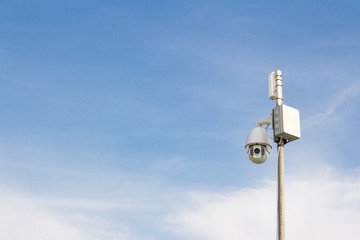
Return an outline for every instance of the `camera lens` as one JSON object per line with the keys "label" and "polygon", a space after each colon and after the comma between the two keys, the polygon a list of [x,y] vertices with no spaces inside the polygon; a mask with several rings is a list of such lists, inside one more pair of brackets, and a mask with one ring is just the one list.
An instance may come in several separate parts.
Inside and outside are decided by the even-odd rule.
{"label": "camera lens", "polygon": [[260,149],[259,148],[255,148],[254,151],[255,154],[259,154],[260,153]]}

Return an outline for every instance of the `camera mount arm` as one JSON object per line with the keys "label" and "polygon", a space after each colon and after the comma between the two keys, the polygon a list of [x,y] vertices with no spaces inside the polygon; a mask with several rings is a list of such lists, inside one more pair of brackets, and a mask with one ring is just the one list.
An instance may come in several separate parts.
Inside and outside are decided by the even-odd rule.
{"label": "camera mount arm", "polygon": [[272,114],[270,114],[270,115],[264,118],[259,120],[255,123],[255,127],[261,127],[265,125],[269,126],[272,125]]}

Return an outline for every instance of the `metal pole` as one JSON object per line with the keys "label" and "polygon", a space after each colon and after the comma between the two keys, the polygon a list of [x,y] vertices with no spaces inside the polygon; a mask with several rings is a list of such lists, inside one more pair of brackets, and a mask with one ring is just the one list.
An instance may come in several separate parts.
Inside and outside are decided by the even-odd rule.
{"label": "metal pole", "polygon": [[284,141],[282,138],[278,143],[278,186],[277,207],[277,214],[278,236],[278,240],[285,240],[285,218],[284,197]]}
{"label": "metal pole", "polygon": [[[281,138],[277,143],[278,160],[277,169],[278,185],[277,198],[277,240],[285,240],[285,217],[284,194],[284,145],[285,141]],[[276,105],[283,105],[282,90],[282,76],[280,70],[276,70]]]}

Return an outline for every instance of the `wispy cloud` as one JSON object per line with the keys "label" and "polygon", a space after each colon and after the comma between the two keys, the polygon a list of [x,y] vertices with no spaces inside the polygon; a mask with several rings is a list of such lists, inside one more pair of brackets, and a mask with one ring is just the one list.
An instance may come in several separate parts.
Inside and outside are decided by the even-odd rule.
{"label": "wispy cloud", "polygon": [[352,85],[347,87],[340,90],[338,94],[332,97],[331,96],[329,97],[330,101],[328,105],[325,109],[326,110],[322,111],[315,115],[310,117],[304,121],[304,127],[307,128],[321,124],[324,124],[335,120],[339,118],[339,115],[336,115],[337,110],[346,103],[353,101],[355,98],[359,96],[360,92],[360,83],[356,83]]}
{"label": "wispy cloud", "polygon": [[[202,239],[221,240],[225,239],[232,240],[238,239],[257,240],[276,237],[276,186],[274,182],[265,181],[262,188],[243,189],[238,191],[223,193],[194,192],[189,194],[190,203],[167,217],[166,221],[173,232],[187,239],[193,239],[198,238]],[[360,204],[360,181],[359,177],[339,176],[333,171],[325,171],[316,177],[301,176],[287,180],[286,191],[286,231],[287,237],[295,240],[312,239],[325,239],[330,240],[345,239],[356,240],[360,234]]]}
{"label": "wispy cloud", "polygon": [[331,47],[357,47],[359,43],[358,38],[357,36],[348,37],[350,36],[334,36],[333,38],[327,39],[324,40],[319,43],[320,46]]}
{"label": "wispy cloud", "polygon": [[[118,224],[115,225],[96,214],[96,210],[101,210],[114,208],[114,203],[109,204],[108,202],[100,201],[79,200],[73,201],[55,200],[46,200],[42,198],[36,199],[32,197],[6,192],[2,191],[0,201],[0,209],[1,213],[0,220],[0,238],[18,240],[24,239],[35,240],[45,240],[49,239],[60,240],[96,240],[105,239],[124,240],[129,239],[129,229],[125,226]],[[84,210],[89,210],[91,214]],[[71,211],[67,210],[71,207]]]}

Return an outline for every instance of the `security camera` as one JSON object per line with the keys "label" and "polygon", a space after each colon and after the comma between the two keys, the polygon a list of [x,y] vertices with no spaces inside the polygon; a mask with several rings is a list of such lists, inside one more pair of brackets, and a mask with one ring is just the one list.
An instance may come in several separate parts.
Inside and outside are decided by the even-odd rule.
{"label": "security camera", "polygon": [[268,134],[265,129],[259,126],[256,126],[249,134],[246,140],[246,144],[245,147],[250,160],[256,164],[260,164],[266,161],[270,153],[270,151],[272,147],[270,138]]}

